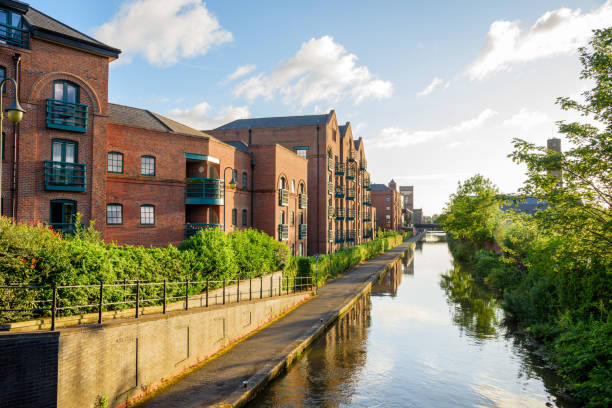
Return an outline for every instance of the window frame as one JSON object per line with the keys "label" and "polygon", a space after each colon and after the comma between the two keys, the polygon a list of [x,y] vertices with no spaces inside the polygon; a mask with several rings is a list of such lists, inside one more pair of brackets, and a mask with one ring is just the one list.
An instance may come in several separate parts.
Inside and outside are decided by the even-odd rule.
{"label": "window frame", "polygon": [[231,221],[233,226],[237,226],[237,209],[235,208],[232,209],[231,217]]}
{"label": "window frame", "polygon": [[[140,205],[140,225],[155,225],[155,206],[151,204],[142,204],[144,205]],[[146,208],[151,208],[152,210],[152,216],[153,220],[151,223],[145,222],[143,222],[143,214],[142,210]]]}
{"label": "window frame", "polygon": [[[57,203],[62,204],[62,220],[59,224],[69,224],[74,223],[76,218],[77,212],[77,201],[68,199],[53,199],[49,201],[49,224],[56,224],[51,220],[52,216],[52,204]],[[63,208],[65,204],[69,204],[73,206],[72,220],[66,221],[65,222],[63,218],[64,212]]]}
{"label": "window frame", "polygon": [[[124,154],[120,152],[114,151],[109,151],[107,154],[107,173],[116,174],[124,174]],[[121,157],[121,171],[115,171],[109,170],[109,161],[111,154],[118,155]]]}
{"label": "window frame", "polygon": [[[107,203],[106,208],[106,225],[123,225],[124,223],[123,210],[123,205],[118,203]],[[109,207],[110,207],[113,206],[119,207],[120,211],[120,222],[109,222]]]}
{"label": "window frame", "polygon": [[[53,99],[67,103],[73,103],[80,104],[80,86],[77,84],[71,81],[63,79],[58,79],[60,80],[54,80],[53,83],[53,90],[52,88]],[[66,100],[66,85],[70,85],[75,87],[76,91],[76,101],[74,102],[70,102]],[[55,91],[56,84],[60,84],[60,82],[63,86],[63,99],[60,99],[56,98]]]}
{"label": "window frame", "polygon": [[78,148],[79,142],[67,139],[57,138],[51,139],[51,156],[50,158],[53,162],[53,145],[55,144],[62,145],[62,159],[60,162],[66,163],[66,145],[70,144],[74,145],[74,163],[78,163]]}
{"label": "window frame", "polygon": [[248,187],[248,175],[246,171],[243,171],[242,174],[242,187],[243,189],[247,189]]}
{"label": "window frame", "polygon": [[248,213],[246,209],[243,209],[242,212],[242,226],[247,226],[248,224]]}
{"label": "window frame", "polygon": [[[145,177],[155,177],[156,173],[156,157],[151,155],[143,155],[141,156],[140,167],[140,176]],[[152,159],[153,166],[153,170],[152,174],[150,173],[145,174],[143,171],[144,167],[143,166],[143,159]]]}

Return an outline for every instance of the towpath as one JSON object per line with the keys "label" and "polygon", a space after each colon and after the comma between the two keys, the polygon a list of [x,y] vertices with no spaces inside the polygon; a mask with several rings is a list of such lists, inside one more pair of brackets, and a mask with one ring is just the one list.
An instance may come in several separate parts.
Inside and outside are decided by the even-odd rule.
{"label": "towpath", "polygon": [[299,307],[238,344],[225,353],[161,390],[137,406],[142,407],[179,408],[217,406],[222,407],[241,406],[245,404],[275,376],[320,334],[351,306],[361,293],[368,290],[371,283],[396,259],[412,247],[418,236],[356,267],[320,288],[318,295]]}

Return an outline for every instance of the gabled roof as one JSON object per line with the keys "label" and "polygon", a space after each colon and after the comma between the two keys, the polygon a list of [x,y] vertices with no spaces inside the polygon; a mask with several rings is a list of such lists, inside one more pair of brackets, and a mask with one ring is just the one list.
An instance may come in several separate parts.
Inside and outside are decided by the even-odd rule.
{"label": "gabled roof", "polygon": [[176,133],[210,138],[210,136],[202,132],[158,114],[147,110],[118,104],[109,103],[108,107],[109,111],[109,118],[110,122],[148,129],[161,132]]}
{"label": "gabled roof", "polygon": [[11,9],[23,14],[24,18],[24,28],[30,32],[33,37],[67,45],[93,53],[117,59],[121,51],[118,49],[105,44],[53,18],[21,1],[11,0],[0,0],[0,6]]}
{"label": "gabled roof", "polygon": [[380,191],[387,190],[391,191],[391,189],[387,186],[383,184],[372,184],[371,186],[371,190],[374,191]]}
{"label": "gabled roof", "polygon": [[230,145],[234,147],[238,150],[242,151],[246,153],[249,153],[248,145],[247,147],[243,142],[239,141],[226,141],[225,143]]}
{"label": "gabled roof", "polygon": [[322,125],[329,123],[335,111],[331,110],[328,114],[316,115],[292,116],[243,119],[236,120],[216,128],[215,130],[222,130],[258,128],[277,127],[303,126]]}
{"label": "gabled roof", "polygon": [[347,128],[348,130],[349,123],[348,121],[345,125],[341,125],[339,126],[340,136],[343,138],[346,134]]}
{"label": "gabled roof", "polygon": [[360,145],[362,140],[360,137],[358,140],[354,140],[354,145],[356,150],[359,150]]}

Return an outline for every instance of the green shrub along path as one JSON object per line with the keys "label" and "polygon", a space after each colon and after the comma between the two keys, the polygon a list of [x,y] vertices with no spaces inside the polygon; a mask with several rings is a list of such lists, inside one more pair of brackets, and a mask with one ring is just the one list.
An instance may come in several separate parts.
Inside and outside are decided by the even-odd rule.
{"label": "green shrub along path", "polygon": [[[501,205],[513,202],[502,196],[492,182],[479,174],[460,184],[439,220],[449,237],[449,245],[456,261],[471,273],[476,280],[494,290],[502,301],[508,317],[517,323],[524,334],[544,347],[564,382],[564,391],[573,397],[580,406],[601,407],[612,406],[612,245],[612,80],[612,27],[604,30],[596,30],[589,49],[581,49],[582,77],[593,81],[596,87],[584,94],[586,102],[585,106],[566,98],[559,98],[558,103],[564,109],[575,109],[601,123],[601,127],[576,123],[559,123],[559,132],[565,135],[570,145],[562,154],[515,139],[512,157],[515,162],[527,164],[527,179],[518,198],[535,197],[548,205],[531,216],[500,210]],[[554,174],[559,171],[563,174],[562,181]]]}
{"label": "green shrub along path", "polygon": [[[308,257],[291,258],[288,246],[264,233],[253,229],[241,230],[226,234],[218,229],[206,229],[184,241],[177,247],[171,245],[159,248],[104,243],[94,225],[84,229],[77,220],[74,234],[63,236],[44,225],[30,225],[16,222],[4,216],[0,220],[0,286],[11,284],[40,286],[63,285],[95,285],[139,280],[144,282],[226,280],[254,278],[281,270],[287,276],[315,276],[314,260]],[[334,254],[321,256],[319,267],[319,282],[321,283],[356,264],[400,243],[403,238],[398,233],[379,233],[382,235],[369,243],[345,249]],[[0,290],[0,308],[47,308],[51,305],[51,290]],[[96,304],[99,294],[96,288],[59,290],[63,306]],[[133,293],[133,287],[106,287],[103,300],[107,303],[123,301]],[[41,312],[12,312],[0,314],[0,323],[19,321],[41,316]],[[144,286],[140,288],[143,299],[161,298],[162,286]],[[169,285],[167,296],[184,296],[184,285]],[[194,284],[189,287],[190,294],[200,293],[205,286]],[[76,309],[62,311],[62,315],[96,310]],[[114,305],[117,310],[131,305]]]}

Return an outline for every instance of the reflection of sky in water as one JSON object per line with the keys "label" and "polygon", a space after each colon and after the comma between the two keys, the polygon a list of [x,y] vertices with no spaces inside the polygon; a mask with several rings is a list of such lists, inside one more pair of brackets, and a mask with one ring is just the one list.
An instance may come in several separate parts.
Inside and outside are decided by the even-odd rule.
{"label": "reflection of sky in water", "polygon": [[[483,336],[476,331],[483,325],[475,325],[469,329],[458,325],[457,313],[467,314],[465,310],[449,301],[445,291],[440,287],[441,275],[451,269],[451,260],[446,243],[425,243],[422,250],[414,253],[414,278],[401,281],[394,296],[371,296],[370,318],[347,329],[344,325],[341,338],[326,336],[326,341],[320,341],[284,376],[270,386],[263,396],[254,402],[253,406],[408,407],[540,407],[551,400],[539,376],[534,373],[523,352],[508,339],[504,338],[505,330],[496,324],[502,317],[494,307],[494,303],[486,304],[486,312],[475,306],[474,311],[482,313],[492,326],[495,335]],[[468,306],[467,322],[477,319],[469,314],[473,311]],[[397,273],[404,273],[406,268],[399,267]],[[384,285],[389,286],[390,279]]]}

